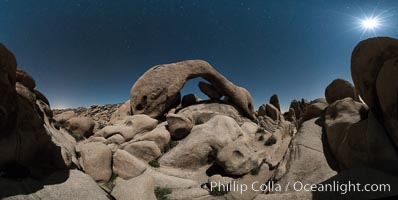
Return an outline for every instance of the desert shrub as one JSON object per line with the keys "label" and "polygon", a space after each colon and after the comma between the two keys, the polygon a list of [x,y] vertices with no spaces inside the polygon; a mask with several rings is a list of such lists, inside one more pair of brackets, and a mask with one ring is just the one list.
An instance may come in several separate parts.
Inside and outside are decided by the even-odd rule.
{"label": "desert shrub", "polygon": [[277,140],[274,135],[273,135],[268,138],[268,139],[264,144],[264,145],[269,146],[270,146],[276,143],[277,141]]}
{"label": "desert shrub", "polygon": [[208,157],[208,164],[210,164],[214,162],[215,161],[216,161],[217,156],[218,152],[217,149],[216,149],[212,147],[212,150],[209,152]]}
{"label": "desert shrub", "polygon": [[205,123],[205,120],[203,118],[199,117],[197,119],[196,117],[195,124],[195,125],[199,125]]}
{"label": "desert shrub", "polygon": [[73,137],[74,137],[76,141],[80,141],[84,140],[84,137],[80,135],[76,134],[68,133]]}
{"label": "desert shrub", "polygon": [[258,140],[261,141],[265,140],[264,139],[264,136],[262,135],[260,135]]}
{"label": "desert shrub", "polygon": [[160,166],[159,162],[157,161],[159,160],[154,159],[156,160],[152,160],[148,162],[149,165],[155,168],[159,168]]}
{"label": "desert shrub", "polygon": [[114,173],[113,172],[110,178],[106,183],[107,186],[112,189],[114,187],[114,183],[116,179],[118,176],[118,174]]}
{"label": "desert shrub", "polygon": [[261,167],[263,163],[262,161],[258,166],[254,168],[250,171],[251,175],[257,175],[260,171]]}
{"label": "desert shrub", "polygon": [[226,188],[221,186],[217,186],[215,187],[210,188],[210,194],[214,196],[222,196],[226,194],[227,193],[229,192],[225,189]]}
{"label": "desert shrub", "polygon": [[66,126],[66,120],[63,119],[59,121],[54,121],[53,125],[54,125],[55,128],[59,130],[61,128],[65,128]]}
{"label": "desert shrub", "polygon": [[107,126],[107,125],[103,123],[99,123],[98,126],[98,128],[96,129],[100,130]]}
{"label": "desert shrub", "polygon": [[169,194],[171,194],[172,190],[169,188],[156,187],[154,191],[155,195],[157,200],[167,200],[170,199],[166,196]]}
{"label": "desert shrub", "polygon": [[177,141],[170,140],[165,146],[163,150],[164,153],[166,153],[179,144],[178,143]]}

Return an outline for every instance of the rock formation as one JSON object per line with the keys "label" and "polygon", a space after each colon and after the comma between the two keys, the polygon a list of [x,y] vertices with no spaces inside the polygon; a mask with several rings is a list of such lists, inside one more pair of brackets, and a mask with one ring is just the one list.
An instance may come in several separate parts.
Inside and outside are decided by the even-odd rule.
{"label": "rock formation", "polygon": [[[199,60],[191,60],[171,64],[159,65],[153,67],[146,72],[136,81],[131,90],[130,97],[131,111],[132,109],[133,114],[146,114],[154,118],[158,118],[172,108],[177,106],[180,102],[180,91],[188,80],[198,77],[202,77],[211,83],[205,87],[201,87],[201,89],[208,88],[203,91],[207,91],[207,89],[212,88],[222,95],[228,97],[228,100],[239,108],[248,118],[255,118],[254,113],[254,106],[252,98],[248,91],[241,87],[235,85],[219,73],[207,62]],[[215,95],[209,95],[211,99]],[[210,94],[210,92],[206,92],[206,94]]]}
{"label": "rock formation", "polygon": [[[142,75],[132,87],[129,100],[122,104],[109,105],[51,111],[49,100],[36,89],[36,83],[28,73],[17,68],[16,59],[4,46],[0,45],[0,149],[0,199],[115,199],[119,200],[142,199],[240,199],[244,200],[261,199],[325,199],[329,198],[350,199],[378,198],[398,194],[395,190],[382,193],[349,192],[346,196],[331,192],[296,192],[291,184],[299,181],[303,184],[325,184],[335,181],[346,183],[352,179],[360,183],[379,183],[380,179],[394,187],[398,187],[397,118],[397,75],[398,67],[397,40],[390,38],[374,38],[361,42],[352,53],[352,73],[354,85],[342,79],[336,79],[325,88],[325,97],[309,101],[304,99],[292,101],[287,112],[282,113],[278,98],[275,94],[255,111],[250,92],[233,84],[204,61],[194,60],[155,66]],[[213,187],[214,182],[231,186],[233,181],[250,186],[254,183],[265,184],[272,182],[283,186],[283,191],[249,189],[243,192]],[[185,95],[180,101],[180,91],[186,82],[195,77],[201,77],[208,81],[199,83],[200,90],[208,96],[209,100],[199,100],[195,94]]]}
{"label": "rock formation", "polygon": [[325,92],[325,97],[328,104],[331,104],[338,100],[345,99],[343,98],[350,97],[358,102],[359,100],[355,92],[355,90],[351,83],[348,82],[348,81],[341,79],[335,79],[326,87]]}

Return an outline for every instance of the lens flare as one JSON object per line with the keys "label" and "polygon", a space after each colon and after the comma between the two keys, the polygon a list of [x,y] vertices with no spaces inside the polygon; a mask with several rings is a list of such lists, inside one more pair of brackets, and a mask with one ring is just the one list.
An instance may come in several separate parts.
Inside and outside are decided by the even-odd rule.
{"label": "lens flare", "polygon": [[369,18],[362,20],[361,23],[362,28],[366,30],[373,30],[379,27],[380,25],[380,21],[376,18]]}

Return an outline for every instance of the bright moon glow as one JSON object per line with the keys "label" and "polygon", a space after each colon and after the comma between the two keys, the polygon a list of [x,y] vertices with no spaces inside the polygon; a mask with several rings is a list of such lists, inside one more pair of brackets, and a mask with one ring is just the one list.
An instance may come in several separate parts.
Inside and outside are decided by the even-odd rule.
{"label": "bright moon glow", "polygon": [[376,18],[370,18],[368,19],[362,20],[362,23],[361,24],[364,29],[369,30],[374,30],[376,27],[377,29],[380,24],[378,19]]}

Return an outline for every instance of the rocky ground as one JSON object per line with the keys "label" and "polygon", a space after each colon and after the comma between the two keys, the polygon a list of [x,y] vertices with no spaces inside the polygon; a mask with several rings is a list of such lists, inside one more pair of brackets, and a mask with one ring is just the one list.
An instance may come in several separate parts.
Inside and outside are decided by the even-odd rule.
{"label": "rocky ground", "polygon": [[[304,99],[291,101],[289,112],[281,113],[277,94],[255,111],[249,91],[232,83],[205,61],[193,60],[155,66],[150,69],[137,80],[130,91],[130,100],[120,104],[61,110],[51,110],[50,103],[43,94],[35,89],[35,81],[29,74],[17,68],[16,59],[4,46],[0,45],[0,177],[0,198],[7,199],[114,199],[122,200],[143,199],[368,199],[398,195],[398,151],[398,87],[396,79],[398,75],[398,40],[390,38],[373,38],[360,42],[352,53],[351,71],[354,85],[342,79],[333,80],[325,89],[325,97],[309,101]],[[297,182],[304,184],[358,183],[365,184],[390,184],[391,190],[377,192],[299,191],[293,186]],[[200,76],[209,82],[199,82],[199,89],[210,98],[202,101],[192,93],[181,97],[180,91],[187,81]]]}
{"label": "rocky ground", "polygon": [[90,118],[95,122],[94,131],[101,129],[109,124],[112,114],[123,104],[121,103],[119,104],[95,105],[93,105],[89,108],[81,107],[76,108],[58,109],[53,109],[53,114],[55,117],[54,119],[59,122],[65,122],[71,118],[74,117],[86,117]]}

